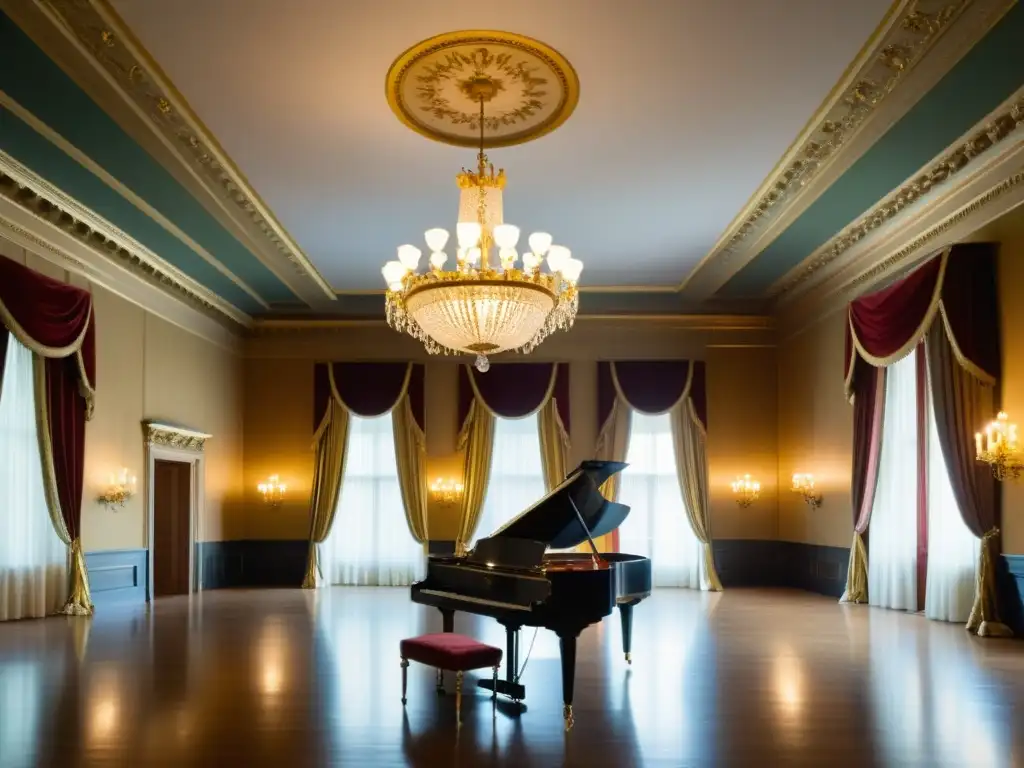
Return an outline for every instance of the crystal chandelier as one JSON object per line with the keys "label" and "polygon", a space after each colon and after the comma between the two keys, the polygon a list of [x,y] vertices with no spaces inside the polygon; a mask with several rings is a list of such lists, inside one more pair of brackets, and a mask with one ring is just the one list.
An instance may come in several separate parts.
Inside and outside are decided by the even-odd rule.
{"label": "crystal chandelier", "polygon": [[[529,250],[520,256],[516,249],[521,230],[503,220],[504,169],[495,172],[484,151],[485,105],[496,94],[498,86],[488,77],[476,77],[467,84],[474,101],[479,101],[480,148],[476,172],[463,169],[457,177],[460,193],[455,270],[444,270],[449,231],[438,227],[425,232],[425,242],[431,253],[428,271],[416,272],[423,252],[413,244],[398,247],[397,260],[387,262],[381,271],[388,288],[386,295],[386,315],[389,326],[422,342],[429,354],[476,354],[475,368],[484,373],[489,367],[488,355],[510,350],[529,353],[554,332],[572,327],[579,306],[577,285],[583,266],[566,247],[552,243],[552,235],[537,231],[528,237]],[[541,271],[546,256],[548,271]]]}

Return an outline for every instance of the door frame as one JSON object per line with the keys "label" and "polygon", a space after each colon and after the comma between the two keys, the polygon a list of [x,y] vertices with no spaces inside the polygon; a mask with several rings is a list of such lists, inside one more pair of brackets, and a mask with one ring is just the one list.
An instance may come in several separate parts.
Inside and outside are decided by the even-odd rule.
{"label": "door frame", "polygon": [[202,589],[202,562],[195,556],[196,543],[199,538],[205,505],[205,464],[204,449],[205,443],[212,435],[164,422],[145,420],[143,424],[146,454],[145,495],[146,503],[145,526],[145,541],[148,554],[146,595],[148,601],[153,601],[154,569],[155,564],[154,538],[155,463],[158,459],[188,464],[190,468],[189,521],[189,595]]}

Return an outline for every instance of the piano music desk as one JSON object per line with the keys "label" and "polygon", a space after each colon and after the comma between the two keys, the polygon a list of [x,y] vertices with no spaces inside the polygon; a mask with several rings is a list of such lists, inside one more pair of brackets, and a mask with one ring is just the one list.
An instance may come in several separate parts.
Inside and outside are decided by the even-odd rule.
{"label": "piano music desk", "polygon": [[[497,681],[498,669],[502,660],[502,649],[482,643],[469,637],[451,632],[424,635],[402,640],[400,644],[402,675],[402,704],[406,705],[407,671],[409,659],[438,669],[438,690],[443,693],[443,670],[456,671],[456,712],[457,724],[461,727],[461,704],[463,675],[465,671],[492,667],[493,681]],[[492,715],[496,705],[496,691],[492,696]]]}

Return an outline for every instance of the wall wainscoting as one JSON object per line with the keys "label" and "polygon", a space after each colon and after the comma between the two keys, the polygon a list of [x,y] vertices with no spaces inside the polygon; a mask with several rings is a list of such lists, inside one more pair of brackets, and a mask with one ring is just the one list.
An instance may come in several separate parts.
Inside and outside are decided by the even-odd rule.
{"label": "wall wainscoting", "polygon": [[849,548],[791,542],[767,540],[721,539],[713,543],[714,556],[723,587],[776,587],[802,589],[839,599],[845,589],[848,568]]}
{"label": "wall wainscoting", "polygon": [[1006,567],[1006,578],[1000,579],[1002,591],[1004,611],[1008,614],[1003,619],[1014,631],[1017,637],[1024,637],[1024,555],[1003,555],[1002,559]]}
{"label": "wall wainscoting", "polygon": [[113,605],[140,604],[145,603],[148,577],[148,549],[126,549],[90,552],[84,553],[92,598],[95,605],[105,607]]}
{"label": "wall wainscoting", "polygon": [[197,542],[197,553],[201,568],[202,589],[213,589],[247,587],[300,587],[304,577],[308,550],[308,540],[230,540]]}

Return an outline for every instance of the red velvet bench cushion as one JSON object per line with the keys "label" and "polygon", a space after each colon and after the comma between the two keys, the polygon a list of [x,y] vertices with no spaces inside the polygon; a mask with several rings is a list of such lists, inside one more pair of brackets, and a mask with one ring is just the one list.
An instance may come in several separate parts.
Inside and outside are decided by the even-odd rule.
{"label": "red velvet bench cushion", "polygon": [[479,642],[469,637],[453,633],[435,633],[402,640],[400,644],[400,653],[402,658],[445,670],[462,671],[499,666],[502,659],[502,650]]}

